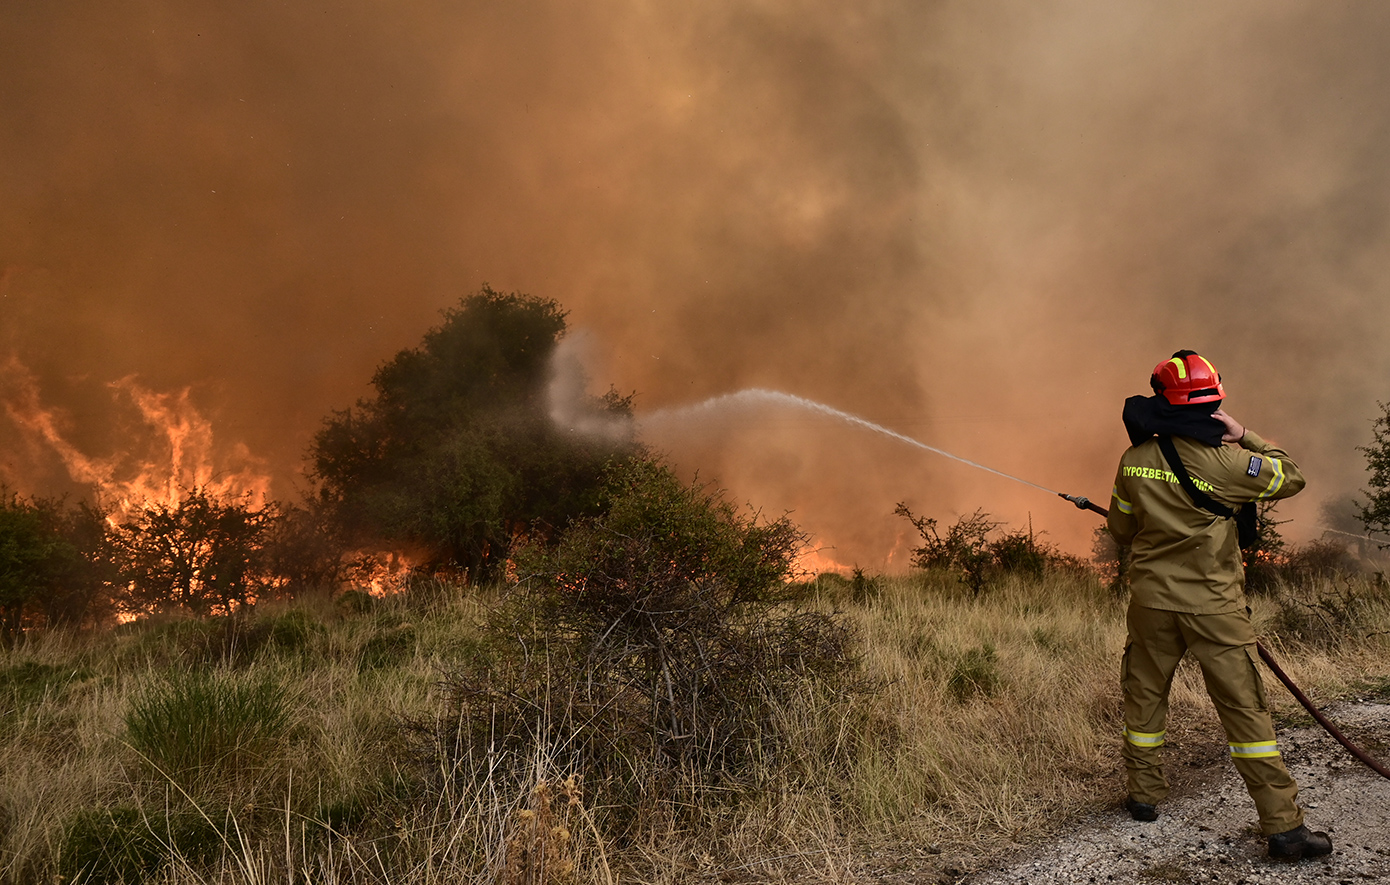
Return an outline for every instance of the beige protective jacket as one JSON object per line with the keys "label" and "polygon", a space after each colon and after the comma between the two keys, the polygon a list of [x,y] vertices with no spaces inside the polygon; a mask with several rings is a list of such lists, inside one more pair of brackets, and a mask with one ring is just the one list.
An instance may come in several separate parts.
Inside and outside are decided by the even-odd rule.
{"label": "beige protective jacket", "polygon": [[[1149,608],[1201,614],[1223,613],[1244,608],[1244,573],[1235,520],[1218,516],[1194,505],[1169,468],[1155,438],[1128,449],[1121,460],[1111,499],[1108,528],[1118,543],[1131,546],[1130,584],[1133,604]],[[1185,437],[1173,436],[1174,445],[1195,485],[1217,501],[1235,510],[1248,501],[1280,499],[1294,495],[1306,485],[1303,474],[1287,454],[1249,430],[1239,444],[1214,448]]]}

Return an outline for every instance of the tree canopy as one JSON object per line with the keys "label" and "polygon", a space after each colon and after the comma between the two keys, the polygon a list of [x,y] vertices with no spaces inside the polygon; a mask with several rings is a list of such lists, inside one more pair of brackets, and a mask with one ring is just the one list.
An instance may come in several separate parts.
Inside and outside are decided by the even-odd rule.
{"label": "tree canopy", "polygon": [[[574,517],[597,512],[604,464],[633,454],[635,446],[582,438],[554,427],[547,413],[546,392],[551,358],[567,324],[556,301],[483,288],[444,313],[444,322],[427,332],[420,346],[401,351],[379,368],[372,379],[374,395],[328,417],[311,444],[309,455],[319,506],[352,544],[410,546],[422,554],[429,565],[466,567],[474,579],[492,575],[518,535],[554,533]],[[594,403],[596,409],[626,415],[629,402],[612,394]]]}
{"label": "tree canopy", "polygon": [[25,625],[33,616],[40,616],[51,626],[76,626],[97,615],[104,599],[109,607],[109,589],[114,578],[103,512],[86,504],[71,506],[61,499],[33,498],[27,500],[0,487],[0,645],[11,646],[22,636]]}
{"label": "tree canopy", "polygon": [[1364,503],[1359,504],[1359,517],[1368,532],[1390,533],[1390,405],[1381,403],[1382,414],[1373,421],[1373,443],[1360,449],[1367,459],[1367,467],[1369,474],[1368,487],[1363,493],[1366,499]]}
{"label": "tree canopy", "polygon": [[141,510],[134,521],[115,529],[118,557],[125,582],[124,603],[129,611],[145,612],[179,608],[201,616],[215,612],[227,614],[256,601],[275,589],[280,579],[271,572],[267,541],[278,512],[274,504],[256,508],[246,499],[220,499],[201,487],[188,490],[176,504],[152,503]]}

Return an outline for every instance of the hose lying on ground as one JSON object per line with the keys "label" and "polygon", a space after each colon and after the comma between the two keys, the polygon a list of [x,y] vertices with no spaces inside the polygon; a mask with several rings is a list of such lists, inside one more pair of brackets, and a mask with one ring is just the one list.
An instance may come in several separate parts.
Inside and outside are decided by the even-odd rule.
{"label": "hose lying on ground", "polygon": [[1290,692],[1324,729],[1356,758],[1368,767],[1385,778],[1390,779],[1390,772],[1354,744],[1331,722],[1320,712],[1299,688],[1283,671],[1263,644],[1258,642],[1256,646],[1260,657]]}

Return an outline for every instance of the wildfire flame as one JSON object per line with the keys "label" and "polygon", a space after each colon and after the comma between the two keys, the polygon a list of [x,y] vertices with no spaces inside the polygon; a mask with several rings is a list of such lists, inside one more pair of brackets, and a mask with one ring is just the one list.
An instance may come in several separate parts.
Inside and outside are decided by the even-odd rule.
{"label": "wildfire flame", "polygon": [[270,478],[243,444],[220,447],[215,444],[211,423],[193,406],[190,387],[164,394],[142,387],[132,375],[109,384],[114,398],[134,406],[146,427],[144,438],[133,440],[129,452],[107,458],[91,457],[69,441],[62,428],[69,422],[61,410],[44,405],[35,376],[13,355],[5,362],[4,410],[32,442],[46,447],[59,457],[72,481],[93,487],[98,500],[111,510],[109,518],[114,525],[129,520],[138,510],[151,506],[177,507],[187,490],[199,489],[216,498],[247,498],[261,503],[269,499]]}
{"label": "wildfire flame", "polygon": [[808,548],[799,554],[796,564],[796,569],[803,574],[813,577],[828,572],[832,572],[846,577],[854,570],[849,566],[842,564],[827,556],[824,549],[816,548]]}
{"label": "wildfire flame", "polygon": [[418,570],[420,562],[417,558],[395,550],[359,550],[346,555],[346,559],[353,564],[353,584],[378,599],[404,590]]}

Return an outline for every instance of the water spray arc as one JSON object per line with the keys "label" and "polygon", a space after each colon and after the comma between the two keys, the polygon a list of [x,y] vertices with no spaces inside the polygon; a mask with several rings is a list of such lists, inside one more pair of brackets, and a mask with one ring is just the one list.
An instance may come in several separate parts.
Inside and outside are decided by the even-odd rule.
{"label": "water spray arc", "polygon": [[794,408],[819,414],[881,434],[915,447],[1044,492],[1073,500],[1069,496],[1028,480],[1021,478],[932,446],[868,420],[821,403],[788,393],[758,388],[750,388],[733,393],[714,397],[694,405],[659,410],[639,419],[639,424],[648,425],[669,421],[693,419],[723,411],[762,405],[775,405]]}
{"label": "water spray arc", "polygon": [[[824,415],[886,436],[978,469],[1065,499],[1079,508],[1108,518],[1109,511],[1088,498],[1055,491],[1039,484],[995,469],[932,446],[867,420],[824,404],[791,394],[757,388],[752,388],[709,399],[691,406],[660,410],[638,420],[643,425],[694,419],[721,411],[763,405],[788,406]],[[1257,641],[1256,646],[1259,655],[1279,680],[1324,729],[1359,761],[1383,777],[1390,779],[1390,771],[1354,744],[1329,720],[1314,705],[1278,664],[1263,643]]]}

